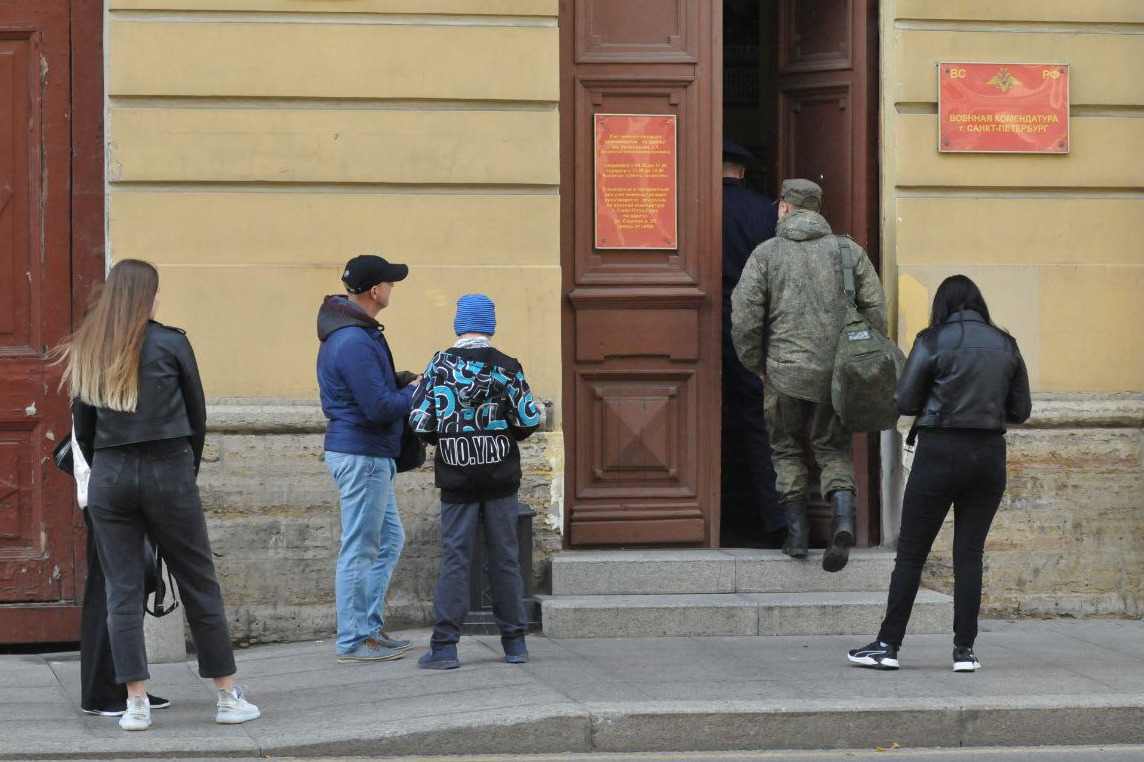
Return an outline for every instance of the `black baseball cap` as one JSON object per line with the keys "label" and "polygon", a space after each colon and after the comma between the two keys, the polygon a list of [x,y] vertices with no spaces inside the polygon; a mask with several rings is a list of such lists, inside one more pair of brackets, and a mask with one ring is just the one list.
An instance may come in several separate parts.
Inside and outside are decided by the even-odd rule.
{"label": "black baseball cap", "polygon": [[728,161],[743,165],[755,161],[755,156],[747,149],[740,144],[731,140],[725,138],[723,142],[722,151],[722,155],[723,161]]}
{"label": "black baseball cap", "polygon": [[392,263],[379,256],[370,254],[363,254],[355,257],[347,262],[342,276],[342,280],[350,294],[360,294],[381,283],[388,282],[397,282],[403,280],[407,277],[409,270],[407,265]]}

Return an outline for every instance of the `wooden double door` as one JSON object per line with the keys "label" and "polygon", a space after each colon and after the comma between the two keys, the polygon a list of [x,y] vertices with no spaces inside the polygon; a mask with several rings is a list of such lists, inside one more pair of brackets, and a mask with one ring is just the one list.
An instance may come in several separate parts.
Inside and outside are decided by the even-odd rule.
{"label": "wooden double door", "polygon": [[[566,543],[572,546],[663,545],[713,547],[719,544],[721,288],[722,3],[717,0],[569,0],[561,4],[562,218],[564,393]],[[824,213],[836,231],[852,234],[877,259],[876,0],[759,0],[775,22],[773,81],[777,176],[819,180],[827,192]],[[672,250],[596,248],[593,123],[595,114],[650,114],[675,116],[677,127],[677,245]],[[860,436],[855,441],[860,544],[875,544],[878,538],[878,483],[875,444]]]}
{"label": "wooden double door", "polygon": [[51,451],[71,433],[66,393],[58,391],[60,372],[47,355],[70,331],[76,309],[103,274],[102,3],[97,0],[5,0],[0,3],[0,643],[73,641],[78,638],[80,601],[84,568],[82,519],[75,504],[74,483],[55,468]]}

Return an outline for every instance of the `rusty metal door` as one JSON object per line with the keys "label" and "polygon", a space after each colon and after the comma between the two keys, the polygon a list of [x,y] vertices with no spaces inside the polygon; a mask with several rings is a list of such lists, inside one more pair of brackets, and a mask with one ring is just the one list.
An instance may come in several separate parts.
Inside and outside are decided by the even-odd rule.
{"label": "rusty metal door", "polygon": [[[566,540],[571,546],[672,544],[709,545],[718,539],[720,290],[719,193],[721,126],[721,3],[698,0],[570,0],[561,4],[562,223],[564,390],[564,428],[567,439]],[[597,113],[674,115],[677,120],[678,240],[673,250],[596,249],[593,231],[593,117]]]}
{"label": "rusty metal door", "polygon": [[50,0],[5,0],[0,3],[0,641],[69,640],[76,636],[76,562],[72,554],[78,517],[72,483],[55,469],[51,456],[53,447],[71,431],[66,397],[57,391],[60,372],[48,362],[47,351],[70,330],[72,311],[71,244],[70,3]]}
{"label": "rusty metal door", "polygon": [[[868,251],[876,267],[881,263],[878,244],[877,61],[877,0],[779,0],[778,47],[779,177],[801,177],[816,181],[824,188],[823,213],[835,232],[851,235]],[[877,435],[856,435],[853,447],[857,487],[857,542],[863,546],[878,544],[880,529],[880,480]],[[811,509],[813,533],[824,541],[830,524],[827,506],[821,503]]]}

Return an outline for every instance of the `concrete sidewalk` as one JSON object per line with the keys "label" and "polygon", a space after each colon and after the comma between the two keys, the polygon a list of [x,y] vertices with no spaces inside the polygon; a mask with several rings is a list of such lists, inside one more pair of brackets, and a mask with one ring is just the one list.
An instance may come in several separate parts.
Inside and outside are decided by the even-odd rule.
{"label": "concrete sidewalk", "polygon": [[78,709],[79,663],[75,654],[0,657],[0,758],[191,757],[324,756],[674,750],[910,747],[1144,743],[1144,622],[1120,620],[985,622],[976,648],[985,668],[977,674],[952,674],[950,635],[912,635],[900,655],[903,667],[899,672],[878,672],[849,665],[844,651],[865,644],[862,638],[830,636],[554,640],[530,638],[531,664],[504,665],[497,638],[464,638],[461,648],[462,669],[442,672],[418,670],[415,663],[429,637],[427,631],[412,632],[417,644],[405,660],[352,666],[334,663],[332,641],[263,646],[238,652],[239,678],[265,716],[243,726],[226,727],[213,724],[213,689],[193,673],[193,663],[154,666],[151,690],[174,701],[172,708],[153,712],[154,724],[146,733],[121,732],[114,719],[83,715]]}

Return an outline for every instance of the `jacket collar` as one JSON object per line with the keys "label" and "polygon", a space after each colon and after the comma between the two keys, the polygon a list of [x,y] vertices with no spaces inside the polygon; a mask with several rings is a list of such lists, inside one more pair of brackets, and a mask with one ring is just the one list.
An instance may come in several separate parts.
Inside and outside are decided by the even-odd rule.
{"label": "jacket collar", "polygon": [[382,325],[346,297],[341,295],[332,295],[325,297],[319,310],[317,324],[319,340],[324,341],[336,331],[345,327],[356,326],[371,330],[385,330]]}
{"label": "jacket collar", "polygon": [[950,315],[946,322],[947,324],[964,320],[983,323],[986,322],[981,314],[974,310],[961,310]]}

